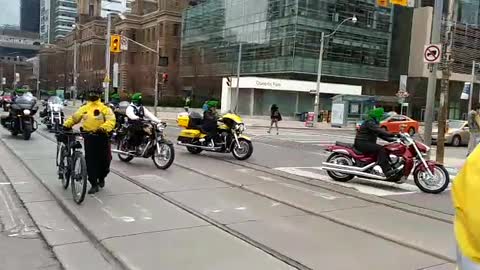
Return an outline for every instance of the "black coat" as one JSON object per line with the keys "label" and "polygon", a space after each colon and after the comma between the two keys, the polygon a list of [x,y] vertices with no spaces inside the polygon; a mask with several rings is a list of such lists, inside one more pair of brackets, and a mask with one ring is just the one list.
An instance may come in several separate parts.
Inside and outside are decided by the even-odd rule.
{"label": "black coat", "polygon": [[202,125],[202,129],[206,132],[211,132],[215,130],[216,130],[217,126],[218,119],[217,115],[213,112],[209,110],[208,110],[204,112],[204,116]]}
{"label": "black coat", "polygon": [[395,136],[395,135],[388,132],[381,128],[380,127],[377,121],[370,119],[372,120],[368,120],[364,121],[357,132],[355,139],[355,145],[358,145],[367,143],[371,143],[376,144],[377,140],[378,136],[379,137],[384,140],[388,141],[392,141]]}

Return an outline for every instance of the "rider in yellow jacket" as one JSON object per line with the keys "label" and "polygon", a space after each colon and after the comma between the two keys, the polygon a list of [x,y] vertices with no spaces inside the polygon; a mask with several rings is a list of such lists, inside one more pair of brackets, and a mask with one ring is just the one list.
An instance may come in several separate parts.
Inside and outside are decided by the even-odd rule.
{"label": "rider in yellow jacket", "polygon": [[93,90],[88,92],[88,100],[86,104],[78,109],[72,116],[65,121],[64,126],[71,129],[76,124],[82,122],[83,131],[91,134],[84,135],[85,156],[87,167],[88,177],[91,187],[88,193],[93,194],[99,191],[99,187],[103,188],[105,184],[105,179],[109,172],[111,158],[110,145],[108,134],[114,130],[116,120],[115,116],[110,108],[99,100],[103,90]]}
{"label": "rider in yellow jacket", "polygon": [[457,257],[458,270],[480,270],[480,147],[477,147],[467,160],[463,168],[454,181],[452,191],[453,202],[455,209],[455,220],[454,222],[455,234],[458,246]]}

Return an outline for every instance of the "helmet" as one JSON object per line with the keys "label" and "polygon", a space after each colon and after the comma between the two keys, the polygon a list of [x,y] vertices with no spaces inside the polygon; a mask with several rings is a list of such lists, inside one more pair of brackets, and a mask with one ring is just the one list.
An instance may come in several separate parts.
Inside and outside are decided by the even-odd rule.
{"label": "helmet", "polygon": [[376,108],[371,110],[368,114],[368,118],[376,120],[378,122],[380,122],[381,119],[384,114],[384,108],[380,107],[381,108]]}
{"label": "helmet", "polygon": [[132,95],[131,98],[132,103],[136,105],[140,105],[142,102],[142,94],[140,93],[136,93]]}
{"label": "helmet", "polygon": [[89,101],[95,101],[99,99],[103,92],[103,89],[101,88],[92,89],[88,90],[87,95]]}
{"label": "helmet", "polygon": [[209,109],[214,108],[216,108],[217,107],[219,102],[215,100],[211,100],[207,102],[206,105],[207,105]]}
{"label": "helmet", "polygon": [[111,95],[111,99],[115,101],[120,101],[121,98],[119,94],[117,93],[115,93]]}

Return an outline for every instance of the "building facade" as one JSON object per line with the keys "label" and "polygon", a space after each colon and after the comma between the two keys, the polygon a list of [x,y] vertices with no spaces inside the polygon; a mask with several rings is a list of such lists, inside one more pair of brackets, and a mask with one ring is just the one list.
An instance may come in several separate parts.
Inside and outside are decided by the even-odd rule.
{"label": "building facade", "polygon": [[73,30],[73,25],[75,24],[77,16],[77,0],[41,0],[40,7],[40,35],[42,39],[45,43],[51,43],[66,36],[70,32]]}
{"label": "building facade", "polygon": [[[217,95],[221,84],[219,76],[235,76],[240,53],[242,76],[257,76],[312,81],[316,80],[322,32],[328,34],[334,31],[343,20],[356,16],[358,20],[356,24],[346,21],[333,36],[325,39],[325,50],[322,68],[323,80],[327,82],[363,85],[388,82],[390,64],[393,8],[376,8],[375,1],[319,0],[315,1],[255,0],[206,0],[198,3],[184,11],[181,75],[187,86],[191,85],[194,92],[202,96]],[[216,85],[208,86],[205,82],[214,80]],[[314,103],[307,95],[308,103]]]}
{"label": "building facade", "polygon": [[37,33],[39,32],[40,14],[40,0],[21,0],[20,5],[20,30]]}
{"label": "building facade", "polygon": [[[77,41],[78,51],[78,75],[77,84],[79,93],[89,88],[101,87],[105,77],[105,45],[106,19],[98,16],[101,12],[102,6],[97,4],[92,10],[82,5],[83,1],[79,1],[79,19],[84,22],[78,28],[56,43],[54,47],[43,49],[40,54],[42,85],[42,89],[51,89],[58,87],[69,89],[73,84],[73,60],[74,42]],[[118,16],[113,16],[112,27],[112,33],[121,34],[137,42],[155,50],[158,39],[161,57],[168,57],[168,65],[159,68],[158,73],[165,72],[171,75],[168,83],[159,85],[160,95],[164,98],[175,96],[182,90],[178,74],[178,67],[180,51],[181,17],[182,11],[187,5],[187,1],[163,0],[147,1],[136,0],[132,8],[132,12],[124,14],[126,18],[122,21]],[[127,51],[111,55],[111,72],[112,85],[115,90],[128,93],[143,92],[146,100],[153,100],[155,84],[155,53],[133,43],[129,42]],[[118,65],[118,73],[115,73],[114,65]]]}

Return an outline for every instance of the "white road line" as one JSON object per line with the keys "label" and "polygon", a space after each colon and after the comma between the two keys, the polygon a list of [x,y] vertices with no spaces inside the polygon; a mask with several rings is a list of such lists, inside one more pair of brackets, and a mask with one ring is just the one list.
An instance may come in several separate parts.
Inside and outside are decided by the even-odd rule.
{"label": "white road line", "polygon": [[[328,176],[324,175],[318,173],[305,170],[306,169],[310,169],[319,170],[321,167],[282,167],[274,169],[296,175],[319,180],[335,184],[341,186],[355,189],[359,192],[363,193],[382,197],[385,196],[400,195],[416,193],[421,191],[414,185],[403,183],[405,184],[400,184],[373,180],[361,179],[362,183],[351,182],[347,183],[338,182],[331,180]],[[392,190],[387,190],[379,187],[369,186],[369,184],[373,184],[377,186],[381,186]],[[399,191],[391,191],[396,188]]]}

